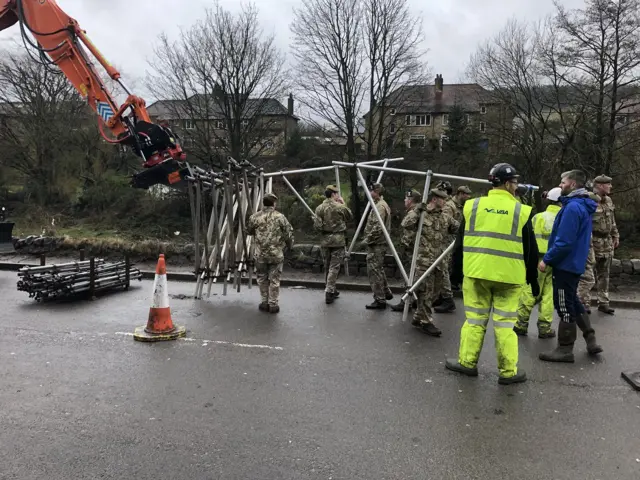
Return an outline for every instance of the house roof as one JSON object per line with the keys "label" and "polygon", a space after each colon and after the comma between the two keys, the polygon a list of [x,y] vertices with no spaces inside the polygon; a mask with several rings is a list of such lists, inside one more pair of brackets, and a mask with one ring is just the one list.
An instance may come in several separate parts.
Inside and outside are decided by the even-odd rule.
{"label": "house roof", "polygon": [[488,91],[478,84],[443,84],[441,93],[437,94],[435,85],[414,85],[402,86],[391,93],[386,103],[388,107],[396,107],[396,113],[440,113],[449,112],[455,106],[459,106],[470,112],[480,111],[480,105],[486,103],[493,103]]}
{"label": "house roof", "polygon": [[[205,95],[197,94],[186,100],[159,100],[147,107],[150,116],[163,118],[168,120],[198,118],[203,120],[205,116],[208,120],[222,119],[224,115],[219,105],[211,95]],[[288,110],[281,102],[274,98],[249,98],[246,103],[246,113],[242,116],[246,117],[261,116],[288,116]],[[293,114],[292,118],[297,119]]]}

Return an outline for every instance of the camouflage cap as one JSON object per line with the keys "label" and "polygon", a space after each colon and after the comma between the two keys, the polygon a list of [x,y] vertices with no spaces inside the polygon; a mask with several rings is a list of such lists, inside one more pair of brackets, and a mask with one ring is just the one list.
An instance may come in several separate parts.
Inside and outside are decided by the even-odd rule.
{"label": "camouflage cap", "polygon": [[446,192],[443,190],[436,188],[432,189],[430,191],[431,196],[435,196],[443,199],[447,199],[449,198]]}
{"label": "camouflage cap", "polygon": [[327,185],[326,188],[326,190],[337,193],[339,193],[339,189],[335,186],[337,185]]}
{"label": "camouflage cap", "polygon": [[266,193],[263,198],[265,199],[269,199],[275,201],[279,200],[278,199],[278,197],[273,193]]}
{"label": "camouflage cap", "polygon": [[384,190],[384,188],[382,184],[378,183],[371,183],[373,184],[369,184],[368,189],[369,187],[369,191],[377,191],[375,192],[382,193]]}
{"label": "camouflage cap", "polygon": [[417,202],[420,202],[422,198],[422,195],[417,191],[412,189],[407,191],[405,196],[406,198],[410,198]]}
{"label": "camouflage cap", "polygon": [[459,186],[457,190],[458,193],[463,193],[471,195],[472,193],[471,189],[467,186]]}
{"label": "camouflage cap", "polygon": [[612,182],[612,178],[605,175],[600,175],[593,180],[594,184],[608,184]]}

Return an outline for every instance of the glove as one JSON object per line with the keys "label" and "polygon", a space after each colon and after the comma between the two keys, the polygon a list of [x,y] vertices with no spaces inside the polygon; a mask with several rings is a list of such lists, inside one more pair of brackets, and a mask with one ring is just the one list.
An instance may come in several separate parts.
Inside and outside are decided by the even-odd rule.
{"label": "glove", "polygon": [[540,294],[540,289],[539,285],[537,281],[533,281],[530,285],[533,297],[537,298]]}

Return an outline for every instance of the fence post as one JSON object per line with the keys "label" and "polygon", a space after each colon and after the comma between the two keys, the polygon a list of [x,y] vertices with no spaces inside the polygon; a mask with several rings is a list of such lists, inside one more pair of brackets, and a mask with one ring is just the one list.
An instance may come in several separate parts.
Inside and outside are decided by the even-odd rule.
{"label": "fence post", "polygon": [[125,286],[125,290],[128,290],[130,286],[130,258],[128,253],[126,254],[125,255],[125,275],[126,281]]}
{"label": "fence post", "polygon": [[90,261],[90,276],[89,295],[91,300],[95,300],[95,258],[91,256]]}

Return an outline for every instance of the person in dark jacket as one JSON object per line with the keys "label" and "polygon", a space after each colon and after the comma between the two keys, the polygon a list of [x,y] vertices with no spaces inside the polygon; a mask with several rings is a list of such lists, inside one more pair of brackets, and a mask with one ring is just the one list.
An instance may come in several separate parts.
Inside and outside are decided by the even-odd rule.
{"label": "person in dark jacket", "polygon": [[581,276],[584,272],[590,247],[592,228],[592,217],[598,204],[591,199],[585,187],[586,174],[578,169],[562,173],[560,186],[562,193],[560,199],[562,206],[556,217],[549,240],[547,252],[538,265],[541,272],[549,266],[553,268],[554,306],[560,317],[558,332],[558,346],[551,352],[538,354],[541,361],[574,363],[573,347],[577,336],[576,326],[580,326],[590,354],[602,353],[602,347],[596,343],[595,331],[591,326],[589,318],[577,294],[578,284]]}

